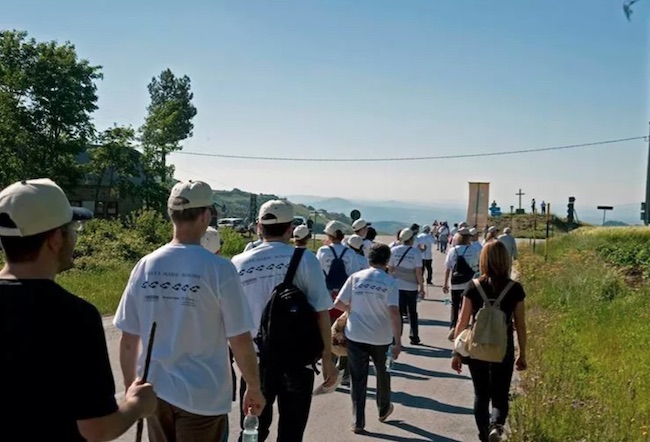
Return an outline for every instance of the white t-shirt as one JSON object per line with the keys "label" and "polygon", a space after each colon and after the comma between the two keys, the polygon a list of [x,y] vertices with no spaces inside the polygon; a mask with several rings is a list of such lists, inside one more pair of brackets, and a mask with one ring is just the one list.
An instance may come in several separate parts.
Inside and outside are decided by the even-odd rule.
{"label": "white t-shirt", "polygon": [[422,259],[430,260],[433,259],[432,251],[434,243],[432,236],[428,233],[419,233],[416,238],[417,245],[423,244],[426,248],[422,253]]}
{"label": "white t-shirt", "polygon": [[362,251],[365,257],[368,258],[372,245],[374,244],[373,241],[366,239],[364,239],[363,247]]}
{"label": "white t-shirt", "polygon": [[389,307],[399,305],[399,293],[396,280],[384,272],[375,268],[370,268],[356,273],[347,279],[336,300],[351,306],[350,312],[346,323],[345,334],[348,340],[373,345],[386,345],[391,343],[393,337]]}
{"label": "white t-shirt", "polygon": [[[361,269],[358,265],[358,261],[355,255],[358,256],[354,250],[341,244],[333,244],[330,246],[323,246],[319,248],[316,254],[322,269],[325,275],[329,273],[332,261],[334,260],[334,255],[329,247],[332,247],[335,251],[337,256],[342,259],[345,265],[346,273],[349,276]],[[343,254],[344,250],[346,254]]]}
{"label": "white t-shirt", "polygon": [[401,244],[399,240],[397,240],[392,242],[388,245],[390,249],[394,249],[392,248],[399,246]]}
{"label": "white t-shirt", "polygon": [[[281,242],[265,242],[250,251],[234,256],[232,261],[239,274],[244,289],[244,293],[252,314],[254,334],[259,328],[263,311],[271,297],[273,289],[283,281],[287,272],[295,247]],[[304,292],[310,305],[318,312],[328,311],[333,305],[330,293],[326,286],[323,272],[316,256],[312,253],[304,252],[294,278],[294,284]]]}
{"label": "white t-shirt", "polygon": [[244,248],[244,252],[246,252],[253,249],[263,243],[261,239],[257,239],[257,240],[248,242]]}
{"label": "white t-shirt", "polygon": [[[410,246],[406,245],[399,245],[391,249],[391,256],[388,265],[395,268],[399,262],[399,268],[406,270],[411,270],[415,273],[416,269],[422,269],[422,262],[421,253],[415,244]],[[418,288],[417,283],[410,282],[397,278],[399,290],[410,291],[416,291]]]}
{"label": "white t-shirt", "polygon": [[[467,263],[475,272],[479,272],[479,266],[480,250],[475,247],[463,245],[459,245],[453,247],[448,250],[445,262],[445,268],[452,271],[456,263],[458,256],[463,256]],[[463,284],[451,284],[451,290],[464,290],[468,283]]]}
{"label": "white t-shirt", "polygon": [[353,251],[355,256],[356,264],[357,271],[363,270],[369,268],[369,263],[368,258],[367,258],[362,254],[357,254],[359,253]]}
{"label": "white t-shirt", "polygon": [[474,253],[477,253],[479,257],[483,247],[480,241],[476,240],[478,241],[472,241],[470,244],[470,248],[476,249]]}
{"label": "white t-shirt", "polygon": [[[157,326],[148,380],[153,383],[158,397],[186,411],[201,415],[227,415],[231,409],[232,381],[227,339],[250,331],[254,325],[235,267],[228,260],[211,253],[200,245],[176,245],[168,244],[141,259],[134,268],[120,302],[114,320],[114,325],[124,332],[140,336],[146,349],[151,324],[156,320]],[[143,350],[138,363],[139,373],[146,355]]]}

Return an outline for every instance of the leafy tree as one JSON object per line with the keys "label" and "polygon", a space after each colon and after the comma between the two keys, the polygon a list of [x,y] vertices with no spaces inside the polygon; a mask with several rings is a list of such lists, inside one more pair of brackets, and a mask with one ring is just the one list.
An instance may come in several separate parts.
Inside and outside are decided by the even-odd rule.
{"label": "leafy tree", "polygon": [[147,166],[146,171],[147,181],[145,186],[147,194],[147,201],[149,205],[156,205],[165,197],[166,191],[165,187],[169,184],[173,174],[173,167],[167,166],[166,159],[169,153],[182,149],[180,142],[192,136],[193,126],[192,121],[197,112],[196,108],[192,102],[191,82],[189,76],[176,77],[170,69],[165,69],[158,78],[154,77],[148,86],[151,102],[147,109],[148,113],[145,122],[140,131],[145,162]]}
{"label": "leafy tree", "polygon": [[99,66],[92,66],[87,60],[79,59],[74,46],[68,42],[60,44],[54,41],[42,43],[27,38],[27,33],[20,31],[0,31],[0,162],[2,166],[0,173],[0,186],[21,179],[39,177],[49,177],[65,186],[74,185],[81,175],[81,169],[74,157],[88,145],[94,134],[94,128],[90,114],[97,109],[97,98],[95,81],[102,78]]}
{"label": "leafy tree", "polygon": [[99,201],[102,190],[108,194],[104,196],[115,196],[119,198],[137,195],[137,189],[133,179],[140,174],[139,162],[141,155],[135,148],[135,131],[129,127],[114,126],[102,132],[98,138],[98,145],[89,150],[90,160],[85,171],[90,179],[94,181],[95,191],[95,201]]}

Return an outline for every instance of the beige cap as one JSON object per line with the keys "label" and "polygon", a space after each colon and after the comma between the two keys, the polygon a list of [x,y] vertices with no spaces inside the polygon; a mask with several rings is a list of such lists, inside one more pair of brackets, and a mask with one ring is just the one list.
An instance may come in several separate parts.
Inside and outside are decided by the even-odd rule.
{"label": "beige cap", "polygon": [[471,235],[471,234],[470,230],[466,227],[463,227],[459,229],[457,233],[461,235],[462,236],[467,236]]}
{"label": "beige cap", "polygon": [[488,229],[489,234],[490,233],[498,231],[496,230],[498,229],[494,226],[490,226]]}
{"label": "beige cap", "polygon": [[401,230],[399,234],[399,240],[402,241],[408,241],[413,237],[414,233],[410,228],[406,228],[402,230]]}
{"label": "beige cap", "polygon": [[220,234],[216,228],[212,227],[208,227],[205,233],[201,239],[201,245],[212,253],[216,253],[220,250],[221,246],[221,241]]}
{"label": "beige cap", "polygon": [[468,223],[466,222],[462,222],[459,224],[459,228],[468,227],[469,227]]}
{"label": "beige cap", "polygon": [[[0,192],[0,236],[23,237],[46,232],[62,226],[74,220],[87,220],[93,217],[92,212],[87,209],[71,206],[63,190],[50,179],[34,179],[17,182],[7,187]],[[4,219],[2,215],[6,215],[10,219]],[[7,225],[7,221],[10,221],[14,225]]]}
{"label": "beige cap", "polygon": [[208,207],[213,206],[214,202],[211,188],[206,182],[190,180],[185,182],[180,182],[174,185],[168,199],[168,208],[172,210],[184,210],[194,208]]}
{"label": "beige cap", "polygon": [[365,220],[360,218],[353,222],[352,227],[353,231],[357,232],[358,231],[362,229],[371,225],[372,224],[365,221]]}
{"label": "beige cap", "polygon": [[346,225],[339,221],[334,220],[329,222],[328,222],[326,226],[325,225],[324,233],[330,236],[335,237],[337,236],[337,231],[344,233],[346,229]]}
{"label": "beige cap", "polygon": [[506,227],[505,229],[504,227],[503,233],[505,234],[509,234],[511,233],[511,229],[510,227]]}
{"label": "beige cap", "polygon": [[364,242],[364,238],[358,235],[354,234],[355,235],[351,235],[347,242],[348,245],[354,249],[359,250],[362,246]]}
{"label": "beige cap", "polygon": [[259,214],[259,222],[264,225],[269,225],[289,223],[293,222],[294,214],[293,206],[288,202],[280,200],[269,200],[260,207]]}
{"label": "beige cap", "polygon": [[472,228],[469,230],[469,234],[473,236],[476,236],[478,234],[478,230],[476,228]]}
{"label": "beige cap", "polygon": [[300,240],[307,238],[310,234],[310,232],[309,227],[303,224],[296,227],[293,231],[293,238]]}

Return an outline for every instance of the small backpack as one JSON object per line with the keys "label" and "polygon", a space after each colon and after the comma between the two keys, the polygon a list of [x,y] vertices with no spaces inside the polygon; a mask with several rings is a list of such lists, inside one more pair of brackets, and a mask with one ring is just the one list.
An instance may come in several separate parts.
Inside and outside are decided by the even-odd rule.
{"label": "small backpack", "polygon": [[343,258],[348,249],[349,248],[344,249],[340,256],[337,255],[335,250],[332,246],[328,246],[334,256],[329,271],[325,276],[326,284],[329,291],[341,289],[347,280],[348,276]]}
{"label": "small backpack", "polygon": [[285,371],[310,366],[318,373],[316,364],[321,358],[324,347],[318,321],[317,313],[309,303],[304,292],[293,284],[294,277],[305,249],[301,248],[296,248],[290,262],[284,281],[275,287],[269,300],[263,312],[259,329],[254,341],[258,347],[260,358],[260,366],[273,371]]}
{"label": "small backpack", "polygon": [[474,276],[475,272],[467,262],[464,257],[465,254],[469,248],[467,245],[462,255],[458,255],[458,249],[453,250],[457,256],[456,262],[452,270],[451,279],[451,284],[453,285],[466,283],[470,281]]}
{"label": "small backpack", "polygon": [[514,280],[509,282],[500,294],[496,300],[490,300],[486,294],[478,279],[474,279],[473,282],[483,300],[483,306],[478,310],[466,344],[469,357],[473,359],[489,362],[502,362],[507,351],[508,327],[506,320],[506,314],[500,309],[500,305],[505,296],[514,284]]}

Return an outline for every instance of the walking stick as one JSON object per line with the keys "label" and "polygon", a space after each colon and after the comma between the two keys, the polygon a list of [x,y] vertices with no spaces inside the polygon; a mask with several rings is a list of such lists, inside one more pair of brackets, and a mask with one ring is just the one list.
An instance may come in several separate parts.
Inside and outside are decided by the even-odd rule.
{"label": "walking stick", "polygon": [[[155,335],[156,327],[156,322],[154,321],[151,326],[150,331],[148,344],[146,356],[142,381],[143,383],[147,381],[148,374],[150,365],[153,344]],[[137,423],[136,436],[136,442],[141,442],[142,439],[144,419],[139,419]]]}

